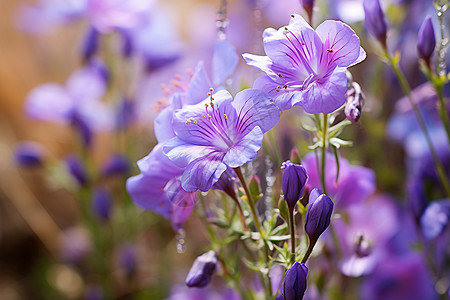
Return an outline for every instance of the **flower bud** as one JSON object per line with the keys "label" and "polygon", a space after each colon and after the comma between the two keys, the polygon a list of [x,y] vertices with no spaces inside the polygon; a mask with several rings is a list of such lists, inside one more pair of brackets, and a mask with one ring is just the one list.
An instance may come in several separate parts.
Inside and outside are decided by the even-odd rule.
{"label": "flower bud", "polygon": [[382,45],[383,49],[387,49],[386,43],[387,29],[387,25],[385,19],[385,17],[380,5],[379,0],[364,0],[363,4],[365,15],[365,23],[366,27],[370,34],[374,36]]}
{"label": "flower bud", "polygon": [[106,221],[110,219],[111,212],[112,208],[112,197],[110,193],[107,189],[103,187],[99,187],[94,190],[92,202],[92,209],[94,213],[98,218]]}
{"label": "flower bud", "polygon": [[217,182],[213,185],[213,189],[222,191],[232,198],[232,199],[237,200],[237,194],[235,188],[235,175],[234,171],[230,168],[228,168],[226,172],[222,173],[222,174]]}
{"label": "flower bud", "polygon": [[303,166],[294,164],[288,160],[282,164],[282,169],[284,169],[282,177],[282,188],[284,196],[290,210],[293,210],[297,202],[301,197],[308,180],[308,176],[306,170]]}
{"label": "flower bud", "polygon": [[354,82],[352,82],[352,88],[347,91],[347,100],[345,108],[345,112],[346,118],[352,122],[353,123],[357,122],[360,118],[362,109],[362,105],[364,100],[364,96],[358,83]]}
{"label": "flower bud", "polygon": [[43,160],[44,152],[40,144],[32,142],[20,142],[15,148],[15,158],[16,164],[22,167],[32,167],[36,166],[41,165]]}
{"label": "flower bud", "polygon": [[81,51],[82,57],[85,61],[89,61],[96,53],[98,49],[99,33],[94,27],[91,27],[86,34],[83,42]]}
{"label": "flower bud", "polygon": [[101,168],[101,175],[106,177],[110,176],[119,175],[127,176],[130,170],[130,164],[128,159],[124,156],[119,154],[116,154],[112,156],[105,162]]}
{"label": "flower bud", "polygon": [[297,149],[298,148],[293,148],[290,153],[290,161],[295,164],[301,164],[301,158],[299,153]]}
{"label": "flower bud", "polygon": [[75,154],[70,154],[65,158],[65,162],[69,172],[73,177],[79,184],[79,185],[83,186],[87,185],[88,181],[88,174],[85,166],[83,162],[80,157]]}
{"label": "flower bud", "polygon": [[432,56],[435,49],[436,43],[435,35],[433,27],[430,16],[427,16],[420,28],[418,35],[417,49],[419,57],[423,59],[426,63],[429,69],[431,67],[430,60]]}
{"label": "flower bud", "polygon": [[324,194],[320,194],[316,188],[310,193],[309,203],[306,214],[305,219],[305,230],[309,238],[311,243],[315,243],[319,237],[327,228],[329,226],[334,204],[328,196]]}
{"label": "flower bud", "polygon": [[303,299],[304,294],[306,290],[307,282],[306,278],[308,273],[308,268],[303,264],[296,262],[287,271],[282,285],[282,289],[281,293],[284,298],[280,299],[289,300],[299,300]]}
{"label": "flower bud", "polygon": [[[300,2],[304,10],[306,11],[310,22],[312,21],[312,17],[314,4],[315,0],[300,0]],[[310,25],[312,25],[311,23]]]}
{"label": "flower bud", "polygon": [[119,258],[118,256],[120,266],[124,269],[126,274],[127,278],[131,278],[136,272],[137,266],[137,255],[136,250],[133,245],[129,244],[124,244],[120,249],[119,254]]}
{"label": "flower bud", "polygon": [[216,269],[217,261],[218,263],[217,257],[214,251],[211,250],[207,252],[196,258],[187,276],[186,281],[186,285],[189,287],[203,287],[207,285],[210,281],[212,276]]}

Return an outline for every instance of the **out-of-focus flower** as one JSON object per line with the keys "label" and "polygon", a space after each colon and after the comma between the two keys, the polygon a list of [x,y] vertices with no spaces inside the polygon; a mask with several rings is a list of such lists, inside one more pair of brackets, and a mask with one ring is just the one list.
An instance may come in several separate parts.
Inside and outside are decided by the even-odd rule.
{"label": "out-of-focus flower", "polygon": [[84,186],[88,184],[89,178],[88,172],[84,163],[81,158],[78,155],[74,154],[70,154],[66,156],[64,160],[66,165],[69,172],[72,176],[78,183],[80,186]]}
{"label": "out-of-focus flower", "polygon": [[123,155],[119,154],[113,154],[101,167],[100,174],[103,176],[110,176],[117,175],[124,176],[128,175],[128,174],[130,170],[130,163],[127,157]]}
{"label": "out-of-focus flower", "polygon": [[116,128],[119,129],[124,129],[135,123],[137,121],[136,102],[131,99],[126,97],[121,101],[120,101],[116,107]]}
{"label": "out-of-focus flower", "polygon": [[103,187],[99,187],[94,190],[94,191],[92,199],[92,209],[95,215],[100,219],[105,220],[109,220],[110,218],[111,213],[113,205],[113,201],[111,193],[105,188]]}
{"label": "out-of-focus flower", "polygon": [[131,244],[125,244],[120,247],[119,251],[118,262],[120,267],[125,271],[127,278],[131,278],[135,273],[137,268],[137,255],[135,247]]}
{"label": "out-of-focus flower", "polygon": [[300,4],[301,3],[303,8],[307,13],[309,20],[313,20],[312,19],[314,4],[315,0],[300,0]]}
{"label": "out-of-focus flower", "polygon": [[377,265],[375,271],[370,275],[364,278],[364,280],[361,291],[361,299],[370,300],[421,300],[426,299],[433,300],[438,299],[432,283],[427,269],[422,257],[419,254],[410,252],[411,253],[400,256],[391,256],[385,259]]}
{"label": "out-of-focus flower", "polygon": [[352,88],[347,91],[347,100],[345,108],[345,114],[347,119],[354,123],[359,121],[361,115],[363,102],[364,102],[364,95],[358,83],[354,82],[352,82]]}
{"label": "out-of-focus flower", "polygon": [[50,83],[44,84],[35,88],[28,94],[25,105],[25,109],[27,116],[33,119],[74,125],[79,130],[83,137],[86,144],[90,143],[89,131],[111,130],[113,126],[113,119],[111,111],[104,102],[100,101],[106,90],[106,84],[104,70],[96,65],[88,65],[72,74],[69,78],[64,86],[54,83]]}
{"label": "out-of-focus flower", "polygon": [[195,193],[184,191],[181,186],[180,178],[183,173],[184,169],[178,167],[163,154],[162,150],[163,144],[157,144],[147,156],[137,162],[141,174],[129,178],[126,183],[127,191],[131,196],[135,204],[144,209],[152,210],[165,217],[171,219],[173,227],[176,229],[180,228],[189,216],[194,207]]}
{"label": "out-of-focus flower", "polygon": [[308,268],[303,264],[296,262],[287,270],[282,286],[281,293],[285,300],[299,300],[303,299],[304,294],[306,290],[307,284],[307,280]]}
{"label": "out-of-focus flower", "polygon": [[26,167],[31,167],[41,165],[43,161],[44,157],[44,150],[40,144],[33,142],[22,142],[15,146],[15,161],[19,166]]}
{"label": "out-of-focus flower", "polygon": [[446,228],[448,226],[450,217],[450,199],[443,200],[437,201],[431,203],[425,210],[420,219],[423,233],[425,237],[429,239],[433,239],[440,235]]}
{"label": "out-of-focus flower", "polygon": [[364,0],[363,4],[365,15],[365,23],[366,27],[370,34],[374,36],[380,43],[385,51],[387,48],[386,42],[387,30],[387,26],[384,14],[381,7],[379,0]]}
{"label": "out-of-focus flower", "polygon": [[81,55],[84,60],[85,61],[89,61],[94,55],[97,52],[99,44],[99,37],[100,33],[94,28],[90,27],[87,32],[84,38],[81,49]]}
{"label": "out-of-focus flower", "polygon": [[[328,195],[335,200],[336,208],[343,208],[360,202],[375,191],[375,175],[372,170],[361,166],[354,165],[350,165],[347,160],[343,158],[339,158],[339,173],[338,180],[336,180],[337,167],[334,155],[331,153],[326,153],[326,171],[325,180]],[[310,152],[303,158],[302,162],[307,171],[309,176],[308,185],[311,189],[322,186],[319,168],[317,165],[317,160],[314,152]]]}
{"label": "out-of-focus flower", "polygon": [[234,168],[239,167],[255,158],[258,151],[262,145],[263,134],[277,124],[279,117],[278,109],[264,92],[254,89],[247,89],[238,93],[233,101],[232,97],[227,91],[223,90],[211,95],[201,103],[183,108],[175,113],[173,121],[173,126],[176,136],[167,142],[164,146],[164,152],[175,164],[186,169],[182,177],[182,185],[185,190],[193,192],[197,190],[208,191],[226,169],[228,167]]}
{"label": "out-of-focus flower", "polygon": [[260,56],[249,54],[242,55],[248,64],[268,74],[257,79],[253,87],[263,90],[272,97],[281,110],[288,110],[294,105],[300,105],[309,113],[330,113],[342,106],[345,102],[347,87],[346,69],[364,60],[366,53],[360,46],[359,38],[351,28],[342,22],[328,20],[319,25],[317,29],[313,30],[300,15],[292,15],[289,25],[276,30],[272,28],[266,29],[263,34],[265,51],[268,56]]}
{"label": "out-of-focus flower", "polygon": [[91,251],[92,247],[91,242],[87,233],[84,229],[79,228],[75,227],[72,227],[65,230],[60,238],[60,254],[63,260],[69,263],[78,263]]}
{"label": "out-of-focus flower", "polygon": [[431,16],[427,16],[424,21],[420,28],[418,36],[417,49],[420,58],[421,58],[425,61],[429,69],[431,66],[430,61],[434,51],[436,44],[435,34],[431,20]]}
{"label": "out-of-focus flower", "polygon": [[189,287],[204,287],[210,282],[211,278],[215,271],[218,260],[216,255],[214,251],[210,250],[196,258],[186,278],[186,285]]}
{"label": "out-of-focus flower", "polygon": [[305,230],[310,240],[310,242],[314,244],[318,239],[319,237],[329,226],[334,205],[331,199],[326,195],[322,193],[316,188],[310,192],[309,202],[305,218]]}
{"label": "out-of-focus flower", "polygon": [[[341,272],[347,276],[352,276],[357,277],[372,272],[375,266],[382,261],[386,254],[387,248],[387,244],[398,231],[399,222],[396,213],[395,206],[391,203],[392,199],[381,197],[373,197],[359,204],[351,206],[347,208],[345,218],[340,218],[333,220],[333,225],[337,234],[343,258],[339,261]],[[333,246],[330,237],[327,237],[331,247]]]}
{"label": "out-of-focus flower", "polygon": [[288,160],[282,164],[283,173],[282,180],[282,186],[284,198],[286,201],[290,210],[293,210],[298,200],[302,197],[304,189],[308,181],[308,176],[306,170],[303,166],[294,164]]}
{"label": "out-of-focus flower", "polygon": [[85,295],[85,300],[100,300],[104,299],[104,293],[102,288],[98,285],[89,285],[86,290]]}
{"label": "out-of-focus flower", "polygon": [[241,298],[237,292],[233,290],[229,289],[223,290],[214,290],[210,286],[203,288],[190,288],[183,286],[177,285],[172,288],[170,295],[166,300],[241,300]]}

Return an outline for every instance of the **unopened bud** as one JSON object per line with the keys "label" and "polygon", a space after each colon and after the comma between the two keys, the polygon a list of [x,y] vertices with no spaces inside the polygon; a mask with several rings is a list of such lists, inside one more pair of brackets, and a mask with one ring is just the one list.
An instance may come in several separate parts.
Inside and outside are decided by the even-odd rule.
{"label": "unopened bud", "polygon": [[204,287],[210,282],[211,278],[215,271],[218,260],[216,255],[214,251],[211,250],[207,252],[196,258],[187,276],[186,281],[186,285],[189,287]]}
{"label": "unopened bud", "polygon": [[358,122],[358,119],[359,121],[361,115],[362,107],[364,100],[364,95],[358,83],[354,82],[352,82],[352,88],[347,91],[347,101],[345,107],[345,112],[346,118],[352,122],[353,123]]}
{"label": "unopened bud", "polygon": [[299,300],[303,299],[304,294],[306,290],[307,284],[307,280],[308,268],[303,264],[296,262],[287,270],[282,286],[281,293],[283,297],[278,299],[291,300]]}
{"label": "unopened bud", "polygon": [[334,205],[332,201],[326,194],[320,193],[318,189],[313,189],[310,195],[309,202],[305,218],[305,230],[309,238],[311,243],[315,243],[319,237],[327,228],[329,226]]}
{"label": "unopened bud", "polygon": [[431,67],[430,60],[432,56],[435,49],[436,43],[435,34],[431,20],[430,16],[427,16],[420,28],[418,35],[417,49],[419,57],[423,59],[429,68]]}
{"label": "unopened bud", "polygon": [[366,27],[370,34],[374,36],[382,45],[383,49],[387,49],[386,41],[387,33],[387,25],[385,20],[385,16],[380,5],[379,0],[364,0],[363,4],[365,15],[365,23]]}
{"label": "unopened bud", "polygon": [[308,176],[306,170],[303,166],[294,164],[289,160],[285,162],[284,161],[281,168],[284,169],[282,177],[282,188],[284,196],[290,210],[293,210],[295,206],[298,201],[302,196],[303,192],[308,180]]}

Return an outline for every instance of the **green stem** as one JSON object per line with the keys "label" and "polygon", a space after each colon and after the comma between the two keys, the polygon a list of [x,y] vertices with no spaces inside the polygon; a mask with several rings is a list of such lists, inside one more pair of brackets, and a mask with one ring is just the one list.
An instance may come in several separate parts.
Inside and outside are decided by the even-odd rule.
{"label": "green stem", "polygon": [[426,128],[425,123],[421,114],[418,108],[413,99],[410,87],[404,75],[400,69],[398,63],[394,61],[394,60],[387,51],[385,53],[390,65],[399,81],[404,92],[409,100],[417,119],[422,131],[423,131],[425,137],[436,167],[438,175],[442,183],[448,197],[450,197],[450,190],[449,181],[447,177],[443,167],[439,159],[432,143],[431,138]]}
{"label": "green stem", "polygon": [[321,166],[321,179],[323,191],[326,195],[327,193],[325,179],[325,170],[326,154],[327,140],[328,120],[328,115],[324,113],[323,118],[323,123],[322,138],[323,144],[322,142],[322,147]]}
{"label": "green stem", "polygon": [[291,244],[291,263],[292,265],[295,261],[296,257],[296,247],[295,242],[296,244],[295,237],[295,227],[294,214],[294,210],[293,208],[289,208],[289,222],[290,226]]}
{"label": "green stem", "polygon": [[[262,229],[261,224],[258,217],[253,199],[248,187],[244,178],[240,167],[236,167],[238,168],[234,168],[234,170],[236,174],[239,179],[242,186],[247,197],[247,198],[249,205],[254,221],[255,225],[257,229],[260,234],[261,240],[264,235]],[[271,298],[272,295],[271,280],[269,272],[267,274],[267,278],[266,291]],[[264,260],[267,267],[268,267],[269,259],[269,250],[267,245],[263,240],[265,253],[264,256]]]}
{"label": "green stem", "polygon": [[439,113],[443,123],[443,125],[447,134],[448,143],[450,143],[450,126],[449,115],[448,115],[443,94],[443,86],[441,85],[439,86],[435,86],[435,87],[438,97],[440,105],[439,108]]}
{"label": "green stem", "polygon": [[307,260],[311,254],[314,247],[316,243],[316,241],[312,242],[311,240],[310,243],[308,247],[307,251],[302,259],[301,263],[303,264],[306,263]]}

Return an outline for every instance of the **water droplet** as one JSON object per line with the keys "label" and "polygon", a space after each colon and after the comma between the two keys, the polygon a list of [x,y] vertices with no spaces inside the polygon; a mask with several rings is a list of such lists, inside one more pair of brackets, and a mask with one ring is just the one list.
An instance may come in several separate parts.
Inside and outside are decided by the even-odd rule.
{"label": "water droplet", "polygon": [[186,249],[185,240],[185,233],[184,229],[179,229],[177,232],[176,237],[176,241],[177,241],[176,245],[177,249],[177,253],[181,253],[180,254],[184,253]]}

